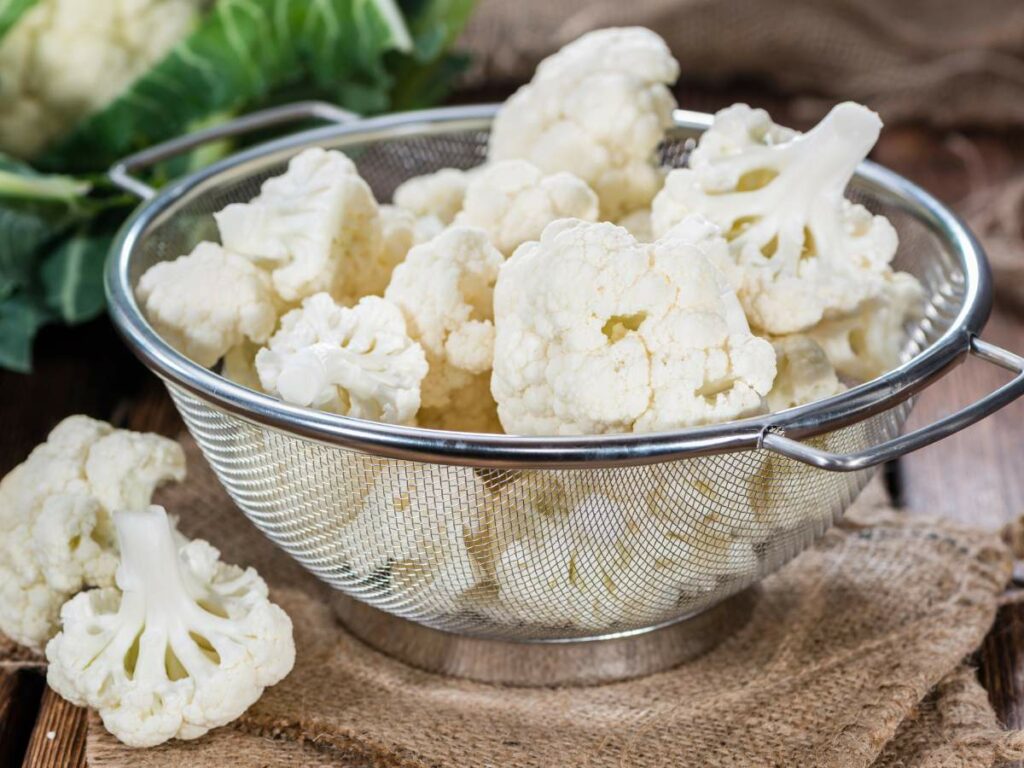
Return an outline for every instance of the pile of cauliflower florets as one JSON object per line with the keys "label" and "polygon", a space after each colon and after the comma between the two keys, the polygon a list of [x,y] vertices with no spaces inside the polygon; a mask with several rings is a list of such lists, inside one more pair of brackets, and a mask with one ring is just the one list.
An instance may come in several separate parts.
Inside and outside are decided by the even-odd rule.
{"label": "pile of cauliflower florets", "polygon": [[670,89],[679,67],[661,38],[644,28],[605,29],[585,35],[541,63],[534,78],[503,105],[494,121],[486,164],[467,170],[448,168],[404,182],[382,206],[343,153],[312,148],[293,158],[284,174],[266,181],[259,196],[216,213],[221,243],[202,242],[191,254],[152,267],[140,280],[137,294],[151,323],[179,350],[206,367],[221,364],[224,375],[292,403],[367,419],[439,429],[533,435],[559,435],[662,431],[733,420],[834,395],[848,382],[870,379],[898,364],[907,320],[918,310],[923,290],[912,276],[891,269],[898,236],[889,221],[844,198],[845,187],[878,136],[881,123],[873,112],[854,103],[841,104],[806,135],[775,125],[766,113],[740,104],[721,111],[690,154],[688,167],[664,172],[655,155],[676,107]]}
{"label": "pile of cauliflower florets", "polygon": [[[898,240],[891,222],[844,198],[845,187],[879,135],[879,117],[861,105],[843,103],[804,135],[774,124],[766,113],[740,104],[721,111],[690,153],[687,168],[665,171],[656,154],[672,123],[678,66],[662,39],[646,29],[628,28],[589,33],[541,63],[534,78],[503,105],[493,122],[487,162],[469,170],[447,168],[405,181],[382,206],[346,155],[314,148],[300,154],[252,200],[216,213],[221,243],[201,243],[191,254],[154,266],[139,281],[137,297],[154,327],[183,353],[236,381],[294,404],[367,419],[439,429],[529,435],[569,435],[666,431],[739,419],[828,397],[899,364],[905,327],[923,302],[918,280],[891,268]],[[468,605],[501,621],[598,628],[663,620],[685,595],[704,595],[723,579],[749,577],[758,570],[756,549],[800,515],[758,490],[758,476],[786,469],[746,470],[750,499],[733,499],[730,515],[716,514],[715,488],[661,469],[665,478],[651,498],[623,497],[548,474],[514,473],[497,489],[467,470],[461,500],[447,499],[427,471],[394,485],[394,472],[346,509],[329,535],[354,573],[368,579],[387,571],[395,589],[414,591],[421,605],[447,613],[467,606],[463,595],[490,590],[494,600]],[[486,500],[467,523],[449,508],[470,499]]]}
{"label": "pile of cauliflower florets", "polygon": [[107,423],[76,415],[61,422],[29,457],[0,481],[0,631],[21,644],[47,653],[49,686],[71,702],[96,708],[109,732],[131,746],[153,746],[172,738],[193,739],[240,716],[264,691],[291,671],[295,654],[290,617],[268,599],[267,586],[255,571],[221,563],[218,551],[205,541],[184,538],[162,507],[150,505],[157,485],[185,478],[185,457],[179,443],[160,436],[114,429]]}

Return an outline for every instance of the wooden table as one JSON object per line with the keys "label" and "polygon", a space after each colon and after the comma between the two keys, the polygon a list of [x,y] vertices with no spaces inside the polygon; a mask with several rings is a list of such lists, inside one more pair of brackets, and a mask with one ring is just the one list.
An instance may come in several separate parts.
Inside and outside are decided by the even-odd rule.
{"label": "wooden table", "polygon": [[[114,425],[175,435],[183,428],[161,386],[125,351],[104,319],[75,330],[49,329],[39,340],[35,374],[27,376],[0,373],[0,474],[8,472],[66,414],[84,413],[112,421]],[[891,492],[909,512],[941,515],[995,529],[1024,513],[1024,402],[1018,402],[998,415],[946,441],[907,457],[889,472]],[[910,127],[887,132],[874,157],[914,179],[950,203],[959,202],[978,173],[988,174],[987,183],[995,183],[1024,168],[1024,135],[944,135]],[[45,688],[38,664],[0,671],[0,766],[84,766],[85,712],[69,705]],[[1024,606],[1003,608],[978,656],[979,674],[1002,721],[1009,727],[1024,728]],[[910,426],[920,425],[993,389],[1006,375],[973,360],[958,369],[921,397]],[[998,306],[983,337],[1017,351],[1024,350],[1024,316]],[[723,100],[690,93],[692,108],[721,106]]]}

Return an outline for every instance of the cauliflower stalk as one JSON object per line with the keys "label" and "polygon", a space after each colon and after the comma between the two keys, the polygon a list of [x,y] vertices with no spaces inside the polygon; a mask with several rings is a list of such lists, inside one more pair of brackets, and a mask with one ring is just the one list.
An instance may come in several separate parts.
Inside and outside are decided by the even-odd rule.
{"label": "cauliflower stalk", "polygon": [[761,412],[776,372],[772,345],[752,335],[734,292],[689,233],[672,234],[653,244],[640,244],[625,230],[612,224],[563,220],[548,225],[539,242],[525,243],[501,269],[494,294],[496,336],[492,387],[502,425],[508,433],[530,435],[648,432],[719,422]]}
{"label": "cauliflower stalk", "polygon": [[395,269],[384,297],[401,309],[407,321],[410,335],[421,344],[426,354],[429,371],[423,382],[422,401],[424,422],[434,423],[442,418],[449,424],[459,424],[470,431],[481,431],[494,425],[494,407],[487,385],[494,355],[493,290],[503,259],[482,229],[454,225],[430,242],[413,247],[404,263]]}
{"label": "cauliflower stalk", "polygon": [[500,109],[493,123],[488,156],[491,162],[516,158],[527,160],[547,174],[568,170],[584,181],[599,195],[602,218],[615,220],[636,209],[648,206],[661,184],[662,175],[655,161],[655,151],[672,121],[672,112],[676,105],[668,86],[678,78],[679,66],[661,37],[644,28],[610,28],[587,33],[540,63],[532,81],[514,94]]}
{"label": "cauliflower stalk", "polygon": [[427,373],[427,364],[422,347],[409,337],[401,311],[393,304],[379,297],[368,296],[351,308],[340,307],[326,292],[305,299],[300,308],[287,313],[282,319],[279,329],[255,358],[256,369],[263,389],[293,404],[317,408],[355,417],[395,423],[411,423],[419,409],[421,383]]}
{"label": "cauliflower stalk", "polygon": [[467,185],[462,211],[455,217],[455,224],[480,227],[485,231],[499,251],[508,256],[523,242],[538,239],[546,224],[561,218],[575,218],[596,222],[598,215],[598,198],[585,182],[568,172],[545,175],[534,166],[524,160],[505,160],[484,167]]}
{"label": "cauliflower stalk", "polygon": [[118,559],[110,513],[126,506],[148,505],[155,487],[168,480],[183,480],[185,473],[184,453],[176,442],[159,436],[112,429],[111,425],[82,416],[72,416],[61,422],[29,457],[0,481],[0,631],[23,645],[38,649],[56,632],[60,605],[82,588],[111,585]]}
{"label": "cauliflower stalk", "polygon": [[146,315],[155,328],[172,346],[204,367],[212,366],[233,348],[246,340],[258,343],[264,343],[274,330],[278,316],[278,306],[269,274],[246,258],[209,242],[202,242],[188,255],[150,267],[139,280],[136,293]]}
{"label": "cauliflower stalk", "polygon": [[0,145],[20,156],[30,158],[83,119],[107,105],[189,33],[197,21],[203,0],[105,0],[99,3],[76,0],[40,0],[24,14],[0,43],[0,69],[5,75],[0,81]]}
{"label": "cauliflower stalk", "polygon": [[216,549],[200,539],[179,547],[167,515],[161,507],[115,512],[114,519],[122,557],[116,576],[116,586],[84,592],[68,602],[61,611],[62,629],[46,646],[49,686],[72,703],[97,709],[107,729],[121,741],[133,747],[151,747],[173,738],[192,739],[237,718],[260,697],[264,689],[285,677],[295,663],[292,625],[286,613],[268,600],[267,587],[252,568],[245,570],[221,563]]}
{"label": "cauliflower stalk", "polygon": [[381,233],[378,206],[368,185],[359,175],[353,162],[340,152],[311,147],[292,158],[285,174],[266,180],[259,196],[247,203],[231,204],[215,215],[224,248],[245,256],[270,269],[274,288],[285,302],[296,302],[318,292],[328,291],[345,301],[369,293],[361,284],[363,264],[372,264],[379,254]]}
{"label": "cauliflower stalk", "polygon": [[858,164],[875,143],[882,123],[875,114],[858,104],[844,103],[834,108],[813,130],[801,135],[773,124],[766,112],[739,104],[721,111],[690,157],[690,168],[672,171],[653,204],[652,225],[658,237],[688,213],[701,213],[723,230],[739,272],[737,291],[752,326],[766,333],[785,334],[807,330],[822,320],[850,314],[864,302],[878,295],[892,272],[889,266],[897,247],[897,233],[888,220],[844,199],[844,191]]}

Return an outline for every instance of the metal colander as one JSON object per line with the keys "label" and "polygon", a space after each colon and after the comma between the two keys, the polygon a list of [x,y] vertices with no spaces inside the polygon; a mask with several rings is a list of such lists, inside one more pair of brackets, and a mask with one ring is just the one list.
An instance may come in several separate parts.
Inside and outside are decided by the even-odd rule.
{"label": "metal colander", "polygon": [[[233,500],[264,533],[312,572],[347,596],[353,630],[397,654],[410,656],[390,640],[403,633],[380,619],[387,613],[454,638],[563,643],[599,637],[623,638],[703,613],[753,584],[809,546],[843,512],[869,479],[870,467],[949,434],[1016,398],[1024,387],[1021,359],[976,339],[990,305],[989,276],[978,244],[955,217],[922,190],[878,166],[865,163],[850,188],[851,197],[891,219],[902,239],[895,266],[915,274],[926,288],[928,310],[909,330],[903,366],[881,378],[824,401],[755,419],[665,434],[551,438],[461,434],[383,425],[295,407],[241,387],[188,361],[157,336],[139,310],[132,291],[145,268],[188,252],[202,239],[218,239],[212,214],[229,204],[255,198],[264,179],[282,173],[293,154],[314,145],[348,153],[382,202],[404,179],[446,167],[470,168],[485,160],[492,107],[452,108],[359,121],[330,106],[304,103],[271,111],[144,152],[113,168],[111,178],[147,199],[121,232],[107,276],[112,317],[132,348],[165,382],[187,425]],[[321,117],[342,123],[297,134],[238,154],[155,193],[129,174],[208,139],[297,117]],[[971,352],[1018,373],[1012,382],[971,406],[924,429],[900,438],[914,393]],[[693,139],[711,118],[681,111],[660,153],[664,166],[682,166]],[[427,641],[413,632],[403,644],[418,647]]]}

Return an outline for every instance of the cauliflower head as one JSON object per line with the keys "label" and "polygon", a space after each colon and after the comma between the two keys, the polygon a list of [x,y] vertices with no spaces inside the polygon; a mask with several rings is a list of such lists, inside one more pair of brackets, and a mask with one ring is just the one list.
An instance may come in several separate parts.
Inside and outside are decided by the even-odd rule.
{"label": "cauliflower head", "polygon": [[417,217],[407,210],[391,205],[383,205],[378,208],[381,233],[380,243],[373,259],[366,259],[352,265],[351,283],[359,287],[356,295],[343,303],[352,303],[365,295],[383,295],[395,267],[403,261],[412,247],[429,240],[443,230],[443,225],[433,216]]}
{"label": "cauliflower head", "polygon": [[265,181],[259,196],[247,203],[231,204],[215,215],[224,247],[269,268],[276,293],[286,302],[296,302],[318,292],[329,291],[339,298],[363,295],[363,287],[358,284],[358,265],[375,260],[380,247],[380,226],[378,206],[370,189],[350,159],[340,152],[311,147],[292,158],[285,173]]}
{"label": "cauliflower head", "polygon": [[231,349],[246,340],[263,344],[273,332],[278,318],[278,305],[268,272],[253,264],[249,259],[209,242],[202,242],[188,255],[154,265],[143,274],[136,289],[137,296],[147,317],[157,331],[174,347],[200,365],[211,367]]}
{"label": "cauliflower head", "polygon": [[770,412],[776,412],[826,398],[844,391],[846,387],[838,379],[836,371],[825,352],[818,343],[806,335],[796,334],[790,336],[780,337],[772,341],[777,361],[777,374],[767,398]]}
{"label": "cauliflower head", "polygon": [[57,693],[77,705],[95,708],[109,731],[128,746],[151,747],[173,738],[194,739],[237,718],[260,697],[265,688],[275,684],[291,671],[295,654],[291,623],[284,611],[269,601],[267,586],[253,569],[243,569],[220,562],[218,551],[202,539],[180,546],[164,509],[156,507],[117,512],[113,515],[122,556],[115,586],[80,593],[61,609],[62,631],[47,644],[48,683]]}
{"label": "cauliflower head", "polygon": [[256,369],[263,389],[290,403],[366,419],[403,424],[412,422],[419,407],[421,384],[428,371],[423,349],[406,333],[406,324],[399,307],[379,297],[365,297],[353,308],[340,307],[326,292],[305,299],[300,308],[289,312],[282,318],[279,329],[255,358]]}
{"label": "cauliflower head", "polygon": [[29,457],[0,481],[0,631],[23,645],[38,649],[56,632],[60,607],[71,596],[85,587],[111,585],[118,558],[110,514],[127,506],[148,504],[156,487],[163,482],[185,478],[185,457],[178,443],[162,436],[117,430],[105,423],[82,416],[71,416],[60,423]]}
{"label": "cauliflower head", "polygon": [[394,205],[413,214],[417,219],[432,218],[446,226],[451,224],[461,209],[469,180],[476,171],[468,171],[452,168],[445,168],[432,173],[410,178],[396,188],[392,197]]}
{"label": "cauliflower head", "polygon": [[[418,604],[436,611],[454,612],[458,609],[460,596],[477,582],[479,571],[469,553],[467,542],[477,524],[477,510],[487,497],[486,488],[473,472],[459,469],[443,475],[434,468],[408,467],[403,470],[379,474],[354,518],[335,533],[353,574],[366,580],[387,572],[387,589],[408,595]],[[464,505],[452,510],[456,503]]]}
{"label": "cauliflower head", "polygon": [[723,230],[742,278],[736,289],[752,327],[776,335],[805,331],[825,318],[848,314],[879,293],[891,272],[890,263],[897,249],[898,235],[888,220],[844,199],[844,191],[856,168],[874,144],[882,124],[876,114],[858,104],[840,103],[813,130],[801,135],[773,124],[766,112],[739,104],[721,111],[690,157],[690,168],[672,171],[651,207],[654,235],[659,236],[691,212],[704,215]]}
{"label": "cauliflower head", "polygon": [[500,271],[494,297],[496,335],[492,387],[502,425],[509,434],[560,435],[659,431],[724,421],[761,412],[776,371],[771,344],[752,335],[737,300],[726,280],[688,236],[669,236],[653,244],[639,244],[627,231],[612,224],[563,220],[547,226],[539,242],[522,245]]}
{"label": "cauliflower head", "polygon": [[676,103],[668,87],[678,78],[679,67],[662,38],[644,28],[610,28],[587,33],[540,63],[532,80],[504,103],[493,122],[489,148],[490,161],[524,158],[547,174],[568,170],[587,183],[599,196],[602,219],[615,220],[636,209],[648,206],[662,183],[662,174],[656,163],[655,151],[671,121]]}
{"label": "cauliflower head", "polygon": [[619,219],[616,223],[620,226],[624,228],[640,242],[645,243],[654,242],[654,238],[651,220],[651,212],[650,208],[642,208],[635,210]]}
{"label": "cauliflower head", "polygon": [[901,362],[907,339],[905,324],[923,311],[923,288],[917,279],[906,273],[893,273],[886,276],[881,292],[849,315],[823,321],[808,331],[807,335],[821,346],[829,360],[840,374],[858,382],[869,381],[898,366]]}
{"label": "cauliflower head", "polygon": [[455,224],[478,227],[486,231],[495,247],[507,257],[523,242],[538,239],[545,226],[555,220],[569,217],[596,222],[598,214],[598,198],[585,182],[567,171],[546,175],[525,160],[506,160],[491,164],[474,176],[467,186],[462,210],[455,218]]}
{"label": "cauliflower head", "polygon": [[410,336],[421,344],[426,354],[429,371],[423,382],[422,403],[424,410],[432,412],[493,407],[479,382],[488,380],[494,353],[493,290],[503,259],[482,229],[455,225],[430,241],[414,247],[404,262],[395,269],[384,297],[402,310],[407,322]]}
{"label": "cauliflower head", "polygon": [[62,136],[64,132],[115,99],[193,29],[204,0],[107,0],[92,3],[79,0],[40,0],[26,11],[0,43],[0,70],[5,74],[0,81],[0,148],[22,157],[31,157]]}

